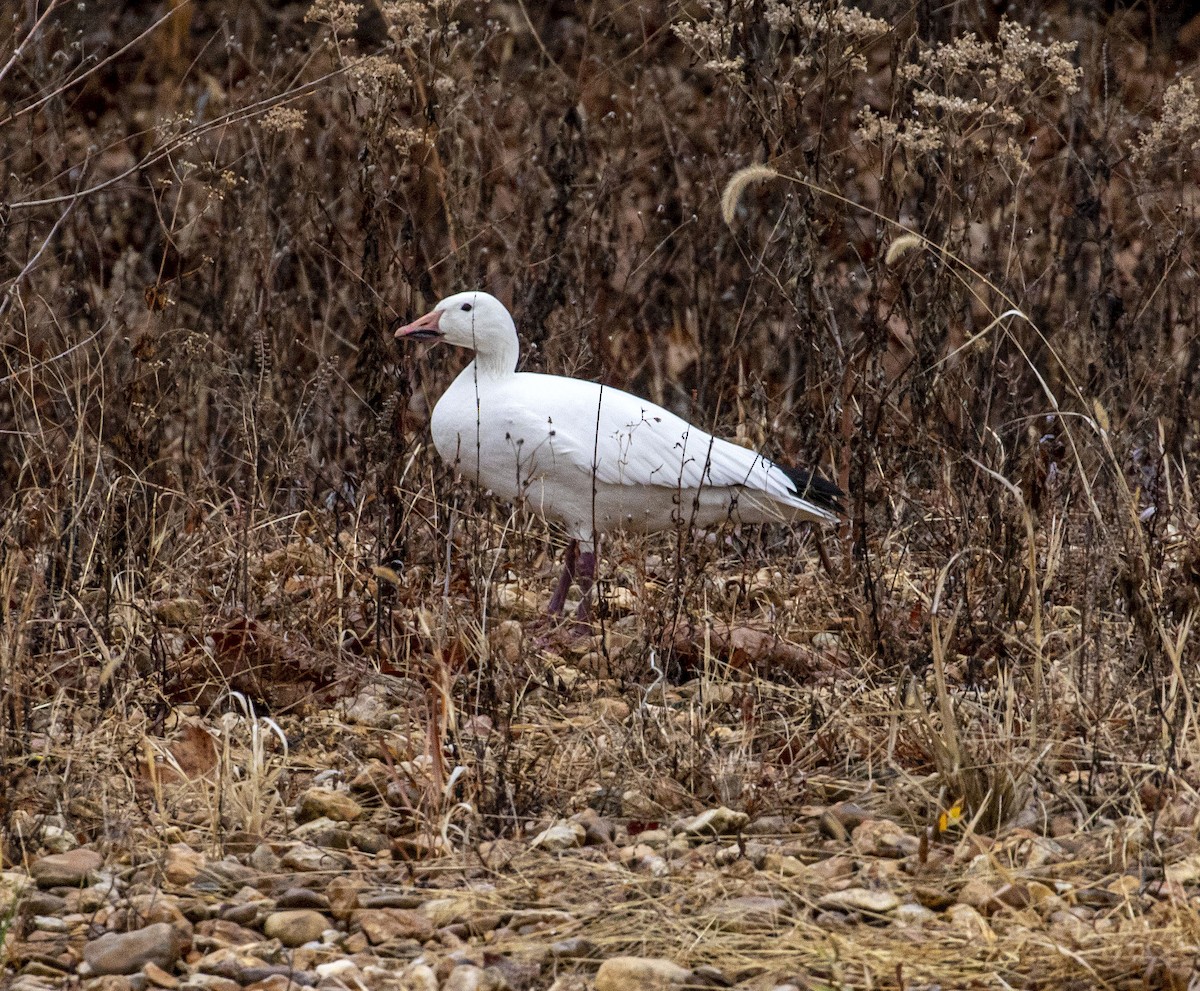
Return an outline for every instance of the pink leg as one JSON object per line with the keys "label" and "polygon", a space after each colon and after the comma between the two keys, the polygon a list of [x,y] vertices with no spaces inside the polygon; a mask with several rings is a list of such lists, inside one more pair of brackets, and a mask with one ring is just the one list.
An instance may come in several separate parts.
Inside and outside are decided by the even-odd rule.
{"label": "pink leg", "polygon": [[578,557],[578,540],[572,539],[568,544],[565,557],[563,570],[549,605],[548,611],[550,615],[557,615],[562,613],[571,584],[575,580]]}
{"label": "pink leg", "polygon": [[595,581],[596,561],[596,554],[592,551],[582,553],[578,557],[577,573],[576,580],[582,593],[582,597],[576,612],[577,619],[582,622],[587,622],[590,618],[590,593]]}

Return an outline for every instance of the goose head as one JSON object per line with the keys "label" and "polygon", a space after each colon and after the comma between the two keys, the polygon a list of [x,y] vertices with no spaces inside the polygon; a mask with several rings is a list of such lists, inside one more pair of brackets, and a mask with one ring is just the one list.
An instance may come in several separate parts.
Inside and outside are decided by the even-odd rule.
{"label": "goose head", "polygon": [[410,323],[398,326],[399,321],[393,324],[395,338],[403,340],[420,340],[441,341],[477,352],[480,356],[495,357],[512,355],[514,367],[517,348],[517,336],[514,322],[506,307],[492,295],[481,291],[467,291],[452,295],[440,301],[432,311]]}

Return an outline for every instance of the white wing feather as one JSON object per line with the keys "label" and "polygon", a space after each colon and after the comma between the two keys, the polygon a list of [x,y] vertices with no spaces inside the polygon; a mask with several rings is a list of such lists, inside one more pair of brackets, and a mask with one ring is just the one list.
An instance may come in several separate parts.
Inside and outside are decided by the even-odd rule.
{"label": "white wing feather", "polygon": [[541,430],[549,429],[546,445],[555,465],[565,462],[601,482],[614,485],[659,486],[691,493],[704,488],[750,488],[786,505],[807,510],[819,518],[833,518],[831,514],[797,495],[795,488],[782,470],[760,454],[714,436],[653,403],[620,390],[585,381],[531,375],[518,377],[537,380],[539,408],[555,411]]}

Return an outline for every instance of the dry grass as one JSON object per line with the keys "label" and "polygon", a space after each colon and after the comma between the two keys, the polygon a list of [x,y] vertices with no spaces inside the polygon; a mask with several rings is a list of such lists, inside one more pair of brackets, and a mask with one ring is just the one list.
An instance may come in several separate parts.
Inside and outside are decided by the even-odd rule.
{"label": "dry grass", "polygon": [[[0,55],[3,229],[0,235],[0,820],[9,861],[23,857],[18,808],[115,847],[166,830],[212,847],[284,829],[283,806],[319,771],[384,765],[397,829],[450,875],[486,840],[523,836],[551,816],[587,806],[646,823],[722,802],[761,815],[819,808],[850,795],[924,835],[943,815],[951,864],[935,883],[954,887],[974,838],[1026,830],[1079,843],[1067,880],[1079,888],[1160,877],[1194,823],[1197,771],[1198,460],[1197,133],[1194,52],[1149,43],[1133,13],[1106,21],[1066,4],[1036,4],[1022,14],[1041,34],[952,3],[921,17],[877,3],[877,20],[839,3],[697,3],[664,9],[594,5],[553,17],[530,5],[481,10],[438,3],[170,7],[157,22],[136,6],[107,21],[67,4],[15,26]],[[820,460],[850,494],[846,527],[824,540],[835,574],[820,570],[810,534],[773,529],[613,541],[602,567],[610,608],[599,643],[536,642],[524,624],[547,600],[559,536],[457,483],[428,447],[427,411],[462,359],[445,351],[394,351],[383,328],[468,285],[511,301],[530,368],[603,378],[784,459]],[[608,952],[664,952],[751,978],[792,968],[841,986],[967,985],[993,974],[1086,986],[1169,972],[1196,942],[1196,917],[1186,903],[1147,897],[1069,951],[1019,920],[980,940],[942,926],[914,952],[906,929],[828,929],[798,881],[759,872],[757,885],[795,910],[772,934],[728,932],[697,908],[725,892],[725,872],[653,878],[618,897],[605,865],[563,865],[521,848],[507,868],[490,872],[498,902],[542,874]],[[395,713],[387,728],[353,722],[346,707],[372,692]],[[1129,831],[1140,831],[1134,866],[1103,858]],[[180,795],[170,775],[206,782]]]}

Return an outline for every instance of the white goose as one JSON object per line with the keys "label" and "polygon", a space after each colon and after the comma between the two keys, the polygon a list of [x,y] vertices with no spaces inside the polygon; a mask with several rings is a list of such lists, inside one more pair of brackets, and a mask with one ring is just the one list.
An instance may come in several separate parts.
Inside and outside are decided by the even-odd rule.
{"label": "white goose", "polygon": [[466,291],[443,299],[430,313],[394,330],[397,340],[437,340],[473,350],[476,355],[437,402],[431,417],[432,440],[441,458],[501,498],[522,504],[563,526],[570,537],[563,574],[549,605],[551,614],[561,612],[572,581],[577,581],[584,594],[578,613],[584,620],[596,566],[595,547],[598,534],[614,529],[650,532],[685,524],[706,527],[728,519],[750,523],[802,520],[836,522],[842,490],[813,472],[781,466],[748,449],[713,436],[655,404],[614,388],[581,379],[515,371],[520,350],[515,325],[503,303],[483,291]]}

